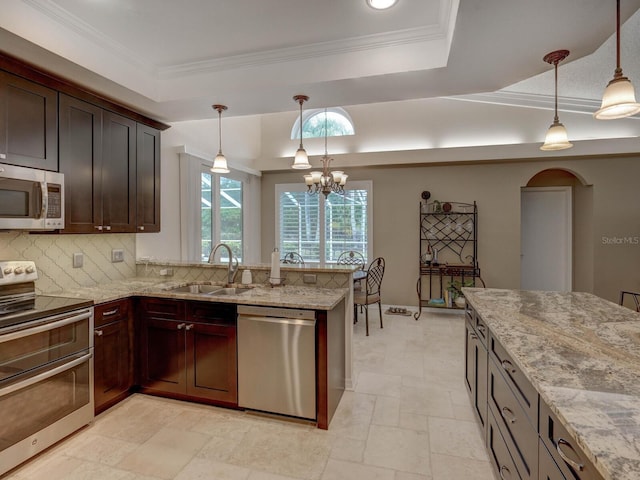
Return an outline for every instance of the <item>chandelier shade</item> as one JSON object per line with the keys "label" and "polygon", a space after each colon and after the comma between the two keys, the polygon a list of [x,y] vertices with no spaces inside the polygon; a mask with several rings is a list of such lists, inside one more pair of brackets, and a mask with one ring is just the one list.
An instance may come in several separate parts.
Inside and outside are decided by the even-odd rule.
{"label": "chandelier shade", "polygon": [[215,104],[211,106],[214,110],[218,111],[219,123],[218,121],[219,133],[219,150],[214,160],[213,165],[210,169],[211,172],[216,173],[229,173],[230,171],[228,167],[226,157],[223,155],[222,150],[221,117],[222,111],[228,110],[226,105]]}

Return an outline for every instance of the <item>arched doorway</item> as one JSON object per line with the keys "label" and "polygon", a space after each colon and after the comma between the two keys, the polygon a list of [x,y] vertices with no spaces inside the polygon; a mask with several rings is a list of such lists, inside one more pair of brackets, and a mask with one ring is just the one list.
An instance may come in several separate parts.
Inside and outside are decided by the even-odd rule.
{"label": "arched doorway", "polygon": [[580,176],[568,170],[560,169],[546,169],[533,176],[521,190],[521,289],[528,289],[558,291],[569,291],[574,290],[593,291],[592,190]]}

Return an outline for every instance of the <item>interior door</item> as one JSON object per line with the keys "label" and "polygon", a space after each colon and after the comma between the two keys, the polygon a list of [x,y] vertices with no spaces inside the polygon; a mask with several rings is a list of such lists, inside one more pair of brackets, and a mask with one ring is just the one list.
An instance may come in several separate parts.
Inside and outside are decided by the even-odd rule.
{"label": "interior door", "polygon": [[540,187],[522,188],[521,193],[521,288],[525,290],[571,291],[572,287],[572,192],[571,187],[561,186],[557,187]]}

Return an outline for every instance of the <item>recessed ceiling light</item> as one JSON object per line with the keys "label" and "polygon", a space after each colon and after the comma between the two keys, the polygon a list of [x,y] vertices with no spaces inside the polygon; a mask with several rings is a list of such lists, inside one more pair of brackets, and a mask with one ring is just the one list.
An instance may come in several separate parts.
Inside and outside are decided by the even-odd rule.
{"label": "recessed ceiling light", "polygon": [[396,4],[398,0],[366,0],[367,4],[372,8],[378,10],[382,10],[387,9],[391,7]]}

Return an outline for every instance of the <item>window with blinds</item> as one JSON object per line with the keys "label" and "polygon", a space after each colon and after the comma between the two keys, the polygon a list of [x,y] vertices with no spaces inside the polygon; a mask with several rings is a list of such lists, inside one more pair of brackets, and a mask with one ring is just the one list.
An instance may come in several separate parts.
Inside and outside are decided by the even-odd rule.
{"label": "window with blinds", "polygon": [[369,250],[370,213],[369,204],[371,185],[366,182],[359,182],[365,184],[363,188],[348,189],[343,196],[332,193],[325,199],[323,195],[310,195],[296,185],[279,185],[278,194],[278,245],[282,256],[289,252],[299,253],[306,263],[335,263],[342,252],[351,250],[359,252],[367,259]]}

